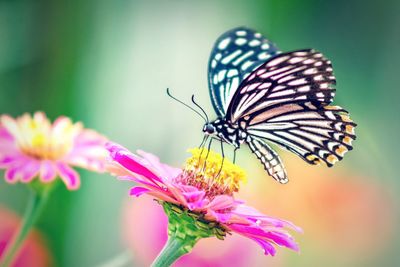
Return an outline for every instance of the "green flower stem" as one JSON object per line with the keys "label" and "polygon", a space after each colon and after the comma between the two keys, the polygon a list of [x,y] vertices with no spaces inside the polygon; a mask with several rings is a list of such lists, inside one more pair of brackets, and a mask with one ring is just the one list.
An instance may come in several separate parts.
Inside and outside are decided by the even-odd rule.
{"label": "green flower stem", "polygon": [[174,236],[170,236],[166,244],[163,249],[152,264],[152,267],[162,267],[171,266],[175,261],[188,252],[185,248],[187,245],[184,240],[181,239]]}
{"label": "green flower stem", "polygon": [[168,235],[169,237],[167,242],[163,249],[152,264],[152,267],[166,267],[172,264],[184,254],[190,253],[196,243],[201,239],[215,236],[220,239],[224,239],[227,231],[218,224],[219,223],[209,221],[204,218],[203,214],[198,214],[183,207],[171,203],[159,201],[159,202],[163,207],[169,221],[168,228]]}
{"label": "green flower stem", "polygon": [[19,251],[21,247],[31,228],[40,214],[48,198],[48,191],[37,191],[33,189],[31,191],[31,196],[20,227],[11,240],[6,248],[0,261],[0,267],[9,267],[12,263],[15,257]]}

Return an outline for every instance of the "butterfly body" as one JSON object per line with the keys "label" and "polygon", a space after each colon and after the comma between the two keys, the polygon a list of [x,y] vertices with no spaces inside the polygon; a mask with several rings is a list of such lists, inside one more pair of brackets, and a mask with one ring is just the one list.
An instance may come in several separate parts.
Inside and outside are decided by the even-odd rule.
{"label": "butterfly body", "polygon": [[233,146],[238,149],[246,140],[247,134],[244,128],[242,128],[237,124],[232,124],[231,122],[227,121],[223,118],[219,118],[214,121],[205,124],[203,128],[204,133],[229,144]]}
{"label": "butterfly body", "polygon": [[344,153],[352,149],[351,143],[355,138],[354,129],[356,125],[349,117],[347,111],[338,106],[330,106],[335,94],[336,79],[333,74],[331,62],[319,52],[312,49],[299,50],[291,52],[281,53],[274,44],[255,31],[244,27],[240,27],[229,31],[219,37],[211,53],[209,64],[209,85],[211,100],[218,117],[215,121],[207,123],[203,129],[204,133],[238,148],[245,143],[261,162],[270,176],[282,183],[286,183],[288,179],[284,166],[279,156],[266,142],[270,142],[295,154],[310,164],[319,164],[323,162],[330,166],[343,158]]}

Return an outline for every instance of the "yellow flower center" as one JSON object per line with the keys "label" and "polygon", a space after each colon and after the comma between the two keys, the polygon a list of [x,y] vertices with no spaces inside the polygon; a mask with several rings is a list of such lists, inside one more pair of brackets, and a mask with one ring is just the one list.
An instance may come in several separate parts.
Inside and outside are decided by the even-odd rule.
{"label": "yellow flower center", "polygon": [[210,150],[195,148],[188,151],[193,155],[187,159],[184,171],[182,176],[185,184],[194,186],[205,191],[208,197],[225,194],[227,195],[231,195],[239,190],[240,182],[247,182],[245,173],[241,168],[215,152]]}
{"label": "yellow flower center", "polygon": [[73,147],[73,143],[75,138],[82,128],[80,123],[73,124],[69,118],[64,117],[58,119],[53,125],[43,112],[36,112],[33,117],[28,114],[25,114],[15,120],[7,116],[1,116],[1,123],[15,139],[17,145],[21,152],[29,156],[39,159],[47,159],[52,160],[61,158],[70,152]]}

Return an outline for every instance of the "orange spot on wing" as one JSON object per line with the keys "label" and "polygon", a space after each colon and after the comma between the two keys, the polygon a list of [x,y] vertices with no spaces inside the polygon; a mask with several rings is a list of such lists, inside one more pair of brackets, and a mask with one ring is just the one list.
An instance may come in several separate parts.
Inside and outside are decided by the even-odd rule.
{"label": "orange spot on wing", "polygon": [[345,138],[344,136],[343,142],[346,144],[351,145],[351,143],[353,139],[347,136]]}
{"label": "orange spot on wing", "polygon": [[346,132],[349,133],[354,134],[354,127],[351,125],[346,125]]}
{"label": "orange spot on wing", "polygon": [[341,119],[345,122],[353,122],[348,115],[341,115]]}
{"label": "orange spot on wing", "polygon": [[327,157],[327,161],[331,164],[335,164],[338,160],[338,158],[334,155],[330,155]]}
{"label": "orange spot on wing", "polygon": [[312,163],[316,165],[318,165],[322,162],[321,161],[317,156],[310,154],[312,155],[309,155],[305,158],[308,160]]}
{"label": "orange spot on wing", "polygon": [[327,110],[340,110],[343,109],[339,106],[325,106],[324,108]]}
{"label": "orange spot on wing", "polygon": [[344,146],[340,145],[335,151],[338,155],[342,156],[349,150]]}

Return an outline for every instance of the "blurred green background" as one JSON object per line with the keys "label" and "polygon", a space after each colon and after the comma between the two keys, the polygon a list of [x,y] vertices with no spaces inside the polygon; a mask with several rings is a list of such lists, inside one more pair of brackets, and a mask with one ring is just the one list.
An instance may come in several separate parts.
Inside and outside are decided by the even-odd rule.
{"label": "blurred green background", "polygon": [[[201,140],[202,121],[193,113],[166,97],[165,90],[168,86],[176,96],[188,100],[193,92],[209,113],[214,115],[208,95],[207,78],[207,62],[212,45],[218,36],[230,28],[243,25],[254,28],[267,36],[284,51],[306,48],[316,48],[332,60],[338,83],[335,103],[344,106],[358,124],[355,148],[337,168],[329,169],[329,173],[338,172],[363,177],[384,193],[374,203],[379,205],[371,216],[379,216],[379,209],[389,208],[389,214],[375,219],[384,221],[390,219],[393,230],[378,244],[374,242],[383,229],[372,228],[364,234],[370,237],[363,255],[343,254],[340,243],[333,249],[323,249],[308,240],[309,229],[302,235],[296,235],[302,248],[302,254],[285,253],[281,262],[270,266],[400,266],[398,219],[399,174],[395,166],[398,162],[399,111],[400,81],[400,1],[344,1],[318,1],[314,0],[290,1],[73,1],[0,1],[0,112],[18,116],[25,112],[45,111],[51,119],[63,114],[79,121],[131,149],[142,149],[159,155],[163,161],[179,166],[187,155],[185,149],[198,145]],[[125,249],[120,228],[122,204],[126,199],[130,185],[109,176],[80,171],[82,178],[82,189],[72,193],[59,186],[38,224],[53,257],[55,266],[97,266]],[[22,214],[27,200],[28,192],[24,185],[7,185],[2,178],[0,182],[0,204]],[[248,172],[250,178],[267,180],[264,186],[272,186],[273,180],[267,177],[248,150],[242,150],[238,160]],[[293,183],[299,184],[308,178],[296,176],[296,171],[287,163]],[[290,194],[283,199],[277,195],[275,202],[291,203]],[[348,215],[353,222],[364,224],[363,218],[351,217],[351,211]],[[325,167],[311,167],[311,172]],[[329,212],[332,202],[324,207]],[[344,174],[342,180],[352,179]],[[293,159],[296,165],[301,160]],[[297,222],[293,215],[290,220]]]}

